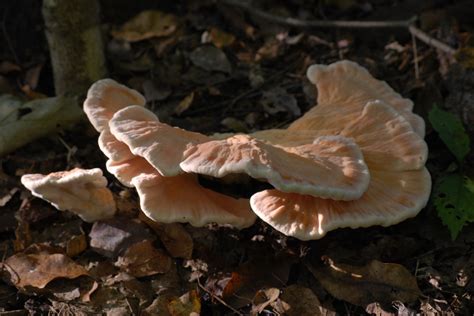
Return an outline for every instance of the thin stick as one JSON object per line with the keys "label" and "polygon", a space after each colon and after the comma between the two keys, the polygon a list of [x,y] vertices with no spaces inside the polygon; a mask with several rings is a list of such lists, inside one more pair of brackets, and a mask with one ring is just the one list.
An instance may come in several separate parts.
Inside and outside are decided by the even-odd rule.
{"label": "thin stick", "polygon": [[369,28],[408,27],[416,20],[416,17],[406,20],[394,21],[349,21],[313,20],[309,21],[288,17],[282,17],[273,15],[266,12],[250,6],[240,1],[232,0],[218,0],[222,3],[240,8],[248,12],[257,17],[281,24],[290,26],[306,28],[311,28],[315,27],[319,28],[324,27],[356,28]]}
{"label": "thin stick", "polygon": [[432,37],[426,33],[419,29],[413,25],[409,25],[408,28],[409,32],[417,38],[428,45],[436,48],[448,54],[454,55],[457,51],[448,45]]}
{"label": "thin stick", "polygon": [[336,20],[304,20],[288,17],[282,17],[270,14],[257,8],[254,8],[242,2],[234,0],[217,0],[218,2],[240,8],[257,17],[272,22],[284,25],[301,28],[329,28],[333,27],[340,28],[406,28],[412,35],[428,45],[436,48],[448,54],[452,55],[457,52],[455,49],[444,43],[436,39],[414,26],[414,22],[418,19],[415,17],[406,20],[384,21],[358,21]]}
{"label": "thin stick", "polygon": [[418,82],[419,79],[419,70],[418,57],[417,46],[416,37],[412,34],[411,33],[412,39],[412,46],[414,59],[415,77]]}

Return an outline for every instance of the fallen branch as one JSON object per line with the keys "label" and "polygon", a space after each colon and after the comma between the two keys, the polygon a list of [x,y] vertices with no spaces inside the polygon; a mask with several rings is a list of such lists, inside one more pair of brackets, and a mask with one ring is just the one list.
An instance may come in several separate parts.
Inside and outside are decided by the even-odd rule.
{"label": "fallen branch", "polygon": [[288,17],[283,17],[274,15],[253,7],[243,2],[234,0],[218,0],[218,2],[228,5],[240,8],[252,15],[259,18],[264,19],[270,22],[277,23],[283,25],[300,28],[405,28],[415,37],[423,42],[444,52],[452,55],[457,51],[448,45],[436,39],[414,26],[414,24],[417,19],[416,16],[406,20],[384,21],[359,21],[337,20],[304,20]]}

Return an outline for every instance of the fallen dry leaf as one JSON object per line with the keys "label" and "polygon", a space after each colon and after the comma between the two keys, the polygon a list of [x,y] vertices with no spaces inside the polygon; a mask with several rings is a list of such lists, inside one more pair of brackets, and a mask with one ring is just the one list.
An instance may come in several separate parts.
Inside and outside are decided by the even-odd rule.
{"label": "fallen dry leaf", "polygon": [[175,113],[178,115],[180,115],[189,108],[192,104],[194,100],[195,92],[193,91],[182,100],[180,102],[176,107],[175,109]]}
{"label": "fallen dry leaf", "polygon": [[262,313],[265,308],[273,303],[278,299],[280,294],[280,290],[277,288],[270,288],[262,290],[261,290],[257,292],[254,298],[251,311],[251,315],[255,316],[260,314],[261,313]]}
{"label": "fallen dry leaf", "polygon": [[201,306],[200,299],[196,290],[192,290],[178,298],[171,300],[168,305],[168,309],[169,313],[173,316],[196,316],[200,315],[201,310]]}
{"label": "fallen dry leaf", "polygon": [[216,47],[221,48],[223,47],[232,45],[235,41],[235,36],[232,34],[223,31],[217,28],[211,28],[210,33],[209,31],[210,40]]}
{"label": "fallen dry leaf", "polygon": [[113,31],[112,34],[113,38],[124,40],[130,42],[135,42],[155,37],[161,37],[170,35],[176,30],[179,22],[177,17],[175,15],[169,14],[160,11],[150,10],[148,11],[143,11],[124,24],[118,31]]}
{"label": "fallen dry leaf", "polygon": [[213,295],[225,299],[228,304],[235,308],[240,308],[248,304],[248,302],[253,300],[255,293],[263,288],[279,287],[287,282],[290,269],[294,259],[285,255],[273,256],[262,256],[256,257],[241,265],[233,273],[220,273],[212,276],[207,279],[205,285],[206,290]]}
{"label": "fallen dry leaf", "polygon": [[150,219],[142,213],[140,213],[139,219],[144,222],[148,225],[158,234],[159,238],[165,247],[168,252],[173,258],[177,258],[190,259],[192,255],[193,249],[193,240],[190,234],[186,230],[180,223],[173,223],[167,224],[163,223],[155,222]]}
{"label": "fallen dry leaf", "polygon": [[264,92],[262,97],[261,102],[266,113],[274,115],[280,112],[287,112],[293,117],[297,117],[301,115],[301,111],[298,106],[296,98],[290,94],[284,89],[280,87],[276,87]]}
{"label": "fallen dry leaf", "polygon": [[118,258],[116,265],[117,266],[126,272],[136,277],[140,277],[149,276],[161,273],[165,273],[171,268],[171,258],[169,257],[161,251],[155,248],[150,240],[146,240],[133,244],[127,249],[123,255]]}
{"label": "fallen dry leaf", "polygon": [[227,117],[222,120],[221,120],[220,124],[224,126],[233,132],[241,133],[245,133],[248,132],[248,128],[244,121],[237,119],[233,117]]}
{"label": "fallen dry leaf", "polygon": [[47,243],[50,245],[60,247],[64,249],[69,257],[73,257],[84,251],[88,246],[85,234],[82,228],[82,220],[75,220],[63,223],[49,225],[45,228],[37,232],[36,231],[32,233],[32,239],[38,243]]}
{"label": "fallen dry leaf", "polygon": [[384,263],[374,260],[364,266],[354,266],[346,264],[335,264],[331,259],[326,258],[327,266],[318,268],[314,268],[308,264],[307,266],[310,271],[322,285],[332,296],[359,306],[365,307],[369,304],[375,302],[386,304],[390,304],[394,301],[409,302],[415,301],[421,293],[417,285],[416,278],[404,267],[398,264],[390,263]]}
{"label": "fallen dry leaf", "polygon": [[84,267],[76,263],[71,259],[56,249],[42,244],[34,244],[22,252],[14,255],[6,259],[3,268],[9,275],[7,277],[12,284],[19,288],[24,288],[28,286],[34,287],[42,289],[51,281],[58,278],[64,278],[73,279],[88,274]]}
{"label": "fallen dry leaf", "polygon": [[321,311],[321,304],[318,298],[311,289],[298,285],[292,285],[285,288],[280,298],[289,305],[289,309],[285,312],[289,316],[313,316],[324,315]]}
{"label": "fallen dry leaf", "polygon": [[218,71],[227,73],[231,73],[231,65],[224,52],[218,48],[212,45],[205,45],[197,48],[190,53],[190,58],[193,64],[208,71]]}

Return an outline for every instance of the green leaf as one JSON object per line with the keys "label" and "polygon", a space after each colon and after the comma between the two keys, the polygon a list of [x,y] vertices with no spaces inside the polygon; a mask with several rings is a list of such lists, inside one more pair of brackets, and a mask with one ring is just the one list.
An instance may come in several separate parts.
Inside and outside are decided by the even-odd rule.
{"label": "green leaf", "polygon": [[457,173],[452,174],[446,174],[438,178],[434,191],[434,204],[438,213],[438,215],[450,231],[453,240],[457,237],[463,226],[468,222],[473,221],[474,217],[474,194],[470,189],[472,185],[472,180]]}
{"label": "green leaf", "polygon": [[462,123],[457,116],[441,109],[435,105],[429,114],[429,119],[434,129],[438,132],[439,136],[451,152],[452,152],[459,162],[462,162],[470,149],[470,143],[469,138]]}

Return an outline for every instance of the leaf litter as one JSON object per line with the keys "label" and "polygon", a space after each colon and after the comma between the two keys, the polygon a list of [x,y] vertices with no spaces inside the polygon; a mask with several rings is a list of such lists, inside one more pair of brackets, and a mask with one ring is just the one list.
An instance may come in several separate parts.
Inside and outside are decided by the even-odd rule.
{"label": "leaf litter", "polygon": [[[416,218],[391,228],[345,229],[329,234],[322,240],[302,243],[280,235],[261,223],[240,232],[214,227],[196,229],[188,225],[151,223],[139,217],[137,197],[112,180],[111,187],[121,205],[120,218],[89,225],[67,213],[63,214],[29,196],[16,183],[2,182],[2,209],[9,219],[0,248],[4,255],[2,278],[12,286],[1,287],[0,305],[8,310],[56,312],[65,311],[78,315],[91,313],[151,315],[225,315],[238,314],[269,315],[366,314],[457,313],[472,314],[473,271],[472,236],[467,216],[455,231],[456,240],[451,241],[447,230],[433,214],[436,200]],[[452,66],[429,46],[417,45],[419,79],[414,76],[414,47],[409,39],[399,36],[352,34],[352,30],[300,30],[256,20],[253,16],[231,6],[203,2],[169,7],[158,5],[141,12],[134,9],[127,13],[127,19],[109,21],[112,30],[108,45],[111,74],[144,93],[150,106],[159,114],[161,120],[202,132],[250,131],[283,127],[314,104],[316,90],[303,79],[307,66],[313,63],[330,63],[343,57],[357,61],[419,105],[421,96],[430,95],[432,86],[443,92],[442,79],[456,74],[441,69]],[[23,173],[53,171],[70,166],[95,167],[104,165],[103,157],[95,151],[96,135],[83,125],[61,135],[66,143],[77,149],[72,158],[65,154],[64,146],[52,138],[37,140],[3,158],[2,167],[8,177],[15,179]],[[454,172],[466,191],[451,192],[453,186],[445,184],[443,206],[453,200],[470,214],[469,204],[456,196],[471,193],[472,165],[470,149],[448,116],[440,114],[445,133],[433,124],[441,139],[428,128],[428,141],[433,155],[443,155],[443,159],[430,159],[428,166],[435,178],[444,179]],[[1,75],[20,98],[13,122],[22,123],[24,100],[51,94],[43,89],[48,76],[45,62],[31,61],[26,65],[1,60]],[[410,8],[384,5],[368,8],[352,0],[349,9],[341,9],[340,4],[329,1],[318,5],[290,2],[267,8],[273,14],[329,19],[373,19],[385,9],[406,12]],[[459,97],[464,105],[470,93],[463,87],[462,97],[453,92],[464,76],[458,75],[448,87],[450,107]],[[469,44],[461,36],[448,38],[464,48],[458,57],[462,65],[470,65]],[[19,274],[24,274],[26,267],[34,267],[35,277],[20,283],[6,264],[10,262]],[[333,258],[332,264],[305,265],[323,256]],[[61,267],[52,273],[41,262],[33,263],[34,257]],[[451,3],[441,9],[459,19]],[[466,122],[471,115],[463,108],[462,119]],[[22,289],[22,299],[16,299],[16,286]],[[435,23],[429,31],[440,30],[441,26]],[[25,83],[32,90],[24,89],[16,82]],[[451,149],[456,160],[444,154]],[[104,4],[104,13],[111,8]]]}

